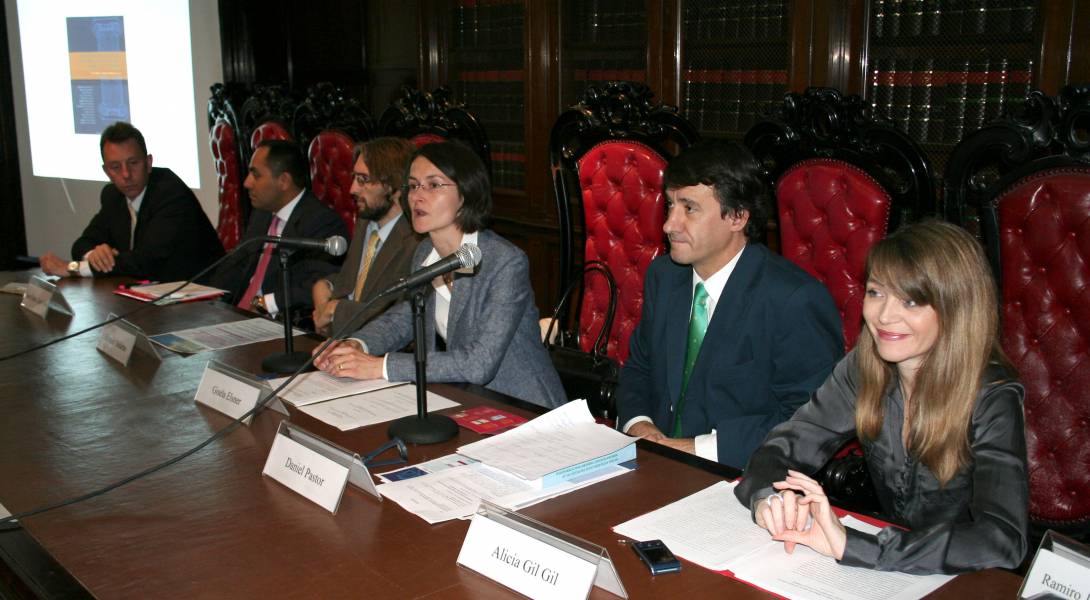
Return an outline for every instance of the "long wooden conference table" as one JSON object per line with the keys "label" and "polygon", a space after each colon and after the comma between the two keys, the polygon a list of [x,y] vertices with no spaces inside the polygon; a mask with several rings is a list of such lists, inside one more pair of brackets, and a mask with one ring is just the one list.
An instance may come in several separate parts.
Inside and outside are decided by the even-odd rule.
{"label": "long wooden conference table", "polygon": [[[265,410],[247,427],[240,427],[194,455],[149,476],[93,499],[23,520],[20,531],[0,533],[0,556],[26,589],[40,596],[118,598],[280,597],[317,598],[508,598],[515,594],[455,562],[469,522],[459,520],[432,526],[389,501],[380,501],[350,486],[335,515],[260,474],[282,414]],[[164,352],[161,364],[140,360],[128,369],[97,351],[98,330],[0,364],[0,503],[14,514],[85,493],[180,454],[230,422],[226,416],[195,403],[193,397],[208,359],[213,358],[258,374],[262,357],[282,349],[282,342],[271,342],[185,357]],[[636,471],[525,509],[524,514],[606,547],[631,598],[770,597],[764,592],[687,562],[680,573],[654,578],[611,527],[738,474],[717,464],[640,441]],[[19,307],[20,297],[0,293],[0,357],[39,344],[141,305],[110,292],[123,280],[62,280],[58,286],[74,308],[75,317],[52,313],[44,320]],[[242,319],[248,316],[216,301],[147,308],[129,319],[151,334]],[[1008,572],[993,570],[958,577],[937,591],[934,597],[1014,597],[1021,580]],[[342,432],[293,410],[290,422],[352,450],[367,453],[386,441],[385,425]],[[479,388],[434,385],[430,388],[465,405],[493,405],[532,418],[532,408]],[[434,446],[410,446],[410,464],[439,457],[479,437],[463,428],[455,440]],[[27,280],[29,272],[0,273],[0,283]],[[310,350],[318,340],[296,337],[297,347]],[[595,588],[591,598],[614,596]]]}

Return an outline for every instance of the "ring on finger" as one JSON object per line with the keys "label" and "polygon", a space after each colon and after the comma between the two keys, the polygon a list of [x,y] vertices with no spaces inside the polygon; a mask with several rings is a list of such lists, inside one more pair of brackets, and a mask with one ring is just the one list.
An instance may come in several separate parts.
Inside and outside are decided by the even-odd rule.
{"label": "ring on finger", "polygon": [[770,494],[766,497],[765,501],[767,505],[771,510],[772,507],[771,502],[773,498],[779,499],[782,504],[783,500],[782,492],[780,493],[774,493]]}

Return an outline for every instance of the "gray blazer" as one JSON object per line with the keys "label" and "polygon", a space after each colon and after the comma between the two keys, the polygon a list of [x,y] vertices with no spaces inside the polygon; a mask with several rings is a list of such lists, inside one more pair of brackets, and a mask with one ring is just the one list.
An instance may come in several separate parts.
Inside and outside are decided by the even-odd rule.
{"label": "gray blazer", "polygon": [[[457,274],[454,281],[448,324],[447,351],[435,351],[435,294],[429,291],[426,306],[427,379],[431,382],[470,382],[542,406],[553,408],[567,401],[560,379],[540,338],[538,315],[530,282],[527,256],[519,249],[490,230],[482,230],[477,237],[482,259],[473,275]],[[410,302],[406,299],[377,317],[352,336],[365,343],[370,354],[387,354],[387,373],[392,381],[415,381],[414,354],[400,352],[413,338]],[[418,245],[412,264],[418,267],[432,250],[431,240],[426,238]]]}
{"label": "gray blazer", "polygon": [[362,298],[348,301],[347,296],[353,292],[363,255],[366,250],[366,232],[369,221],[357,218],[355,225],[355,232],[341,271],[326,279],[332,284],[331,298],[340,300],[333,316],[332,331],[336,330],[356,318],[354,329],[358,329],[399,300],[400,296],[390,296],[364,309],[363,304],[411,273],[413,253],[421,238],[414,233],[407,215],[402,214],[399,218],[374,259],[363,288]]}

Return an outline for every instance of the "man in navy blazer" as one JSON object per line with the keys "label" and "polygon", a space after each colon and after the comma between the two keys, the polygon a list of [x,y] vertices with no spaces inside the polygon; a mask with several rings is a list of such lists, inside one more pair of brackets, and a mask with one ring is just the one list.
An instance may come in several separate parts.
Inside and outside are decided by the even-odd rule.
{"label": "man in navy blazer", "polygon": [[[281,140],[264,140],[255,150],[244,185],[248,189],[254,209],[241,242],[233,254],[213,274],[211,285],[228,291],[223,300],[260,314],[275,315],[285,307],[280,261],[275,247],[262,272],[262,255],[267,244],[245,242],[267,235],[296,238],[324,239],[336,235],[347,237],[347,227],[341,218],[306,189],[307,161],[295,143]],[[290,300],[296,315],[309,315],[313,308],[311,290],[315,281],[337,271],[341,260],[316,249],[299,249],[294,252],[289,263],[291,279]],[[277,226],[271,228],[275,217]]]}
{"label": "man in navy blazer", "polygon": [[[664,227],[671,253],[654,260],[646,273],[642,317],[630,341],[630,355],[621,372],[618,393],[619,422],[628,435],[639,436],[741,469],[772,427],[790,417],[825,379],[844,352],[841,320],[827,289],[813,277],[759,243],[768,216],[768,192],[752,154],[736,143],[709,142],[691,146],[668,165],[664,178],[668,213]],[[682,394],[693,300],[699,285],[707,292],[699,296],[709,315],[703,340],[692,349],[695,359]]]}

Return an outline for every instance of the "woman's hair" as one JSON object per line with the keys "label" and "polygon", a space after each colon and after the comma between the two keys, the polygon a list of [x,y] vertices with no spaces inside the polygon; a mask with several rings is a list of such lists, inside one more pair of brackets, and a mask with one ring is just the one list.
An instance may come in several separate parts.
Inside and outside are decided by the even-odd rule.
{"label": "woman's hair", "polygon": [[[923,360],[915,376],[907,417],[911,426],[907,446],[943,485],[971,462],[968,434],[970,419],[984,369],[992,359],[1006,362],[998,345],[998,307],[995,283],[980,244],[965,230],[947,223],[932,220],[904,227],[875,245],[867,259],[866,278],[878,281],[894,296],[932,307],[937,314],[939,331],[936,341]],[[895,373],[896,365],[883,361],[869,328],[864,325],[856,349],[860,380],[856,417],[857,431],[861,439],[872,440],[879,436],[884,417],[883,398]]]}
{"label": "woman's hair", "polygon": [[463,202],[455,218],[455,222],[463,233],[471,233],[487,228],[490,220],[492,201],[489,174],[481,158],[463,143],[454,140],[423,145],[413,155],[409,165],[418,157],[423,157],[433,164],[456,185]]}

